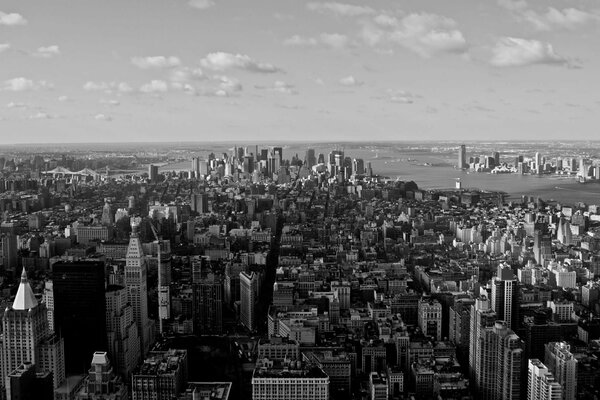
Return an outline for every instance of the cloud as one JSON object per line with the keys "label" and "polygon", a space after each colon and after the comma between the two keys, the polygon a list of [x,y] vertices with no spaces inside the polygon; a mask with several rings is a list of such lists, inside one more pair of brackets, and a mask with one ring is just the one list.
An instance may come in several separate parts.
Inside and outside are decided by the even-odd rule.
{"label": "cloud", "polygon": [[415,102],[415,98],[419,97],[407,91],[401,90],[397,90],[387,89],[388,100],[393,103],[406,104],[411,104]]}
{"label": "cloud", "polygon": [[50,58],[52,57],[60,54],[60,50],[58,46],[56,45],[50,45],[52,46],[43,47],[39,47],[36,51],[32,53],[33,56],[43,58]]}
{"label": "cloud", "polygon": [[56,117],[52,115],[44,112],[39,112],[35,114],[29,116],[29,119],[34,119],[32,120],[41,119],[52,119]]}
{"label": "cloud", "polygon": [[182,68],[177,68],[170,71],[169,76],[169,81],[177,83],[184,83],[189,82],[193,80],[201,80],[206,79],[206,76],[202,70],[202,69],[198,68],[180,67]]}
{"label": "cloud", "polygon": [[548,7],[546,13],[540,13],[530,8],[527,2],[523,0],[498,0],[498,4],[502,7],[512,12],[517,19],[527,22],[537,30],[542,31],[547,31],[563,29],[573,30],[587,25],[594,22],[600,22],[600,14],[588,12],[574,8],[565,8],[561,10],[553,7]]}
{"label": "cloud", "polygon": [[17,13],[5,13],[0,11],[0,26],[4,25],[5,26],[12,26],[25,25],[27,24],[27,20],[21,15]]}
{"label": "cloud", "polygon": [[246,55],[221,52],[208,53],[207,56],[200,61],[201,66],[207,69],[218,71],[222,71],[235,68],[237,69],[241,69],[253,72],[266,73],[273,73],[282,71],[280,68],[268,63],[257,62]]}
{"label": "cloud", "polygon": [[519,38],[506,37],[499,39],[492,51],[493,55],[490,62],[492,66],[501,67],[515,67],[536,64],[563,65],[569,65],[569,61],[564,57],[557,54],[554,50],[551,44],[535,40],[530,40]]}
{"label": "cloud", "polygon": [[584,26],[590,23],[600,21],[600,16],[595,14],[573,8],[566,8],[561,10],[551,7],[543,15],[531,10],[526,10],[521,14],[521,18],[531,24],[536,29],[542,31],[548,31],[558,29],[564,29],[573,30]]}
{"label": "cloud", "polygon": [[165,81],[159,80],[153,80],[148,83],[145,84],[140,87],[140,92],[145,93],[164,93],[168,91],[168,85]]}
{"label": "cloud", "polygon": [[498,4],[502,7],[508,10],[513,11],[518,11],[526,9],[528,6],[527,2],[523,0],[498,0]]}
{"label": "cloud", "polygon": [[5,106],[8,108],[27,108],[28,106],[27,104],[20,102],[10,102]]}
{"label": "cloud", "polygon": [[287,83],[283,81],[275,81],[272,86],[255,86],[255,88],[269,91],[280,94],[293,95],[299,94],[293,85]]}
{"label": "cloud", "polygon": [[361,30],[359,34],[364,43],[372,47],[384,46],[385,52],[390,52],[390,45],[398,45],[416,53],[423,57],[428,58],[438,53],[464,53],[469,46],[462,32],[457,29],[457,22],[450,18],[430,13],[413,13],[405,15],[401,18],[386,14],[379,14],[371,21],[363,21]]}
{"label": "cloud", "polygon": [[129,93],[133,91],[133,88],[128,84],[124,82],[120,82],[88,81],[83,85],[83,89],[87,91],[100,91],[104,92],[108,94],[115,92],[122,93]]}
{"label": "cloud", "polygon": [[106,122],[112,121],[112,117],[109,116],[105,114],[103,114],[99,113],[101,114],[96,114],[94,117],[95,120],[102,121],[108,121]]}
{"label": "cloud", "polygon": [[196,9],[203,10],[209,9],[215,5],[215,2],[211,0],[190,0],[188,3],[189,6]]}
{"label": "cloud", "polygon": [[350,75],[351,76],[344,77],[339,80],[339,82],[341,85],[350,87],[361,86],[364,82],[357,80],[354,76]]}
{"label": "cloud", "polygon": [[18,92],[25,91],[37,90],[46,89],[53,89],[54,85],[46,81],[35,81],[22,77],[15,78],[4,81],[3,85],[1,90]]}
{"label": "cloud", "polygon": [[359,6],[350,4],[335,2],[327,2],[321,3],[315,2],[311,2],[307,4],[307,8],[311,11],[317,12],[325,14],[326,13],[332,14],[338,16],[355,17],[367,15],[375,13],[375,10],[370,7],[366,6]]}
{"label": "cloud", "polygon": [[350,42],[349,38],[345,35],[337,33],[322,33],[317,37],[304,37],[297,35],[295,35],[283,41],[283,45],[291,46],[312,47],[321,45],[332,48],[337,49],[345,48]]}
{"label": "cloud", "polygon": [[105,99],[101,99],[99,102],[104,105],[111,106],[116,106],[120,105],[120,102],[117,100],[111,99],[107,100]]}
{"label": "cloud", "polygon": [[2,53],[10,49],[11,45],[8,43],[0,43],[0,53]]}
{"label": "cloud", "polygon": [[303,37],[299,35],[293,35],[283,41],[283,44],[289,46],[316,46],[320,43],[317,39],[310,37]]}
{"label": "cloud", "polygon": [[442,52],[457,53],[463,53],[467,48],[467,43],[463,33],[456,28],[456,23],[453,19],[434,14],[422,13],[413,13],[402,18],[398,26],[391,32],[389,37],[391,41],[400,45],[424,57],[429,57],[436,53]]}
{"label": "cloud", "polygon": [[181,65],[181,62],[179,58],[174,56],[148,56],[146,57],[133,57],[131,60],[134,65],[142,69],[161,69],[177,67]]}
{"label": "cloud", "polygon": [[67,102],[71,100],[68,96],[64,95],[60,96],[56,99],[60,102]]}
{"label": "cloud", "polygon": [[240,92],[243,88],[239,80],[225,76],[218,77],[219,83],[219,91],[223,91],[229,95],[235,92]]}

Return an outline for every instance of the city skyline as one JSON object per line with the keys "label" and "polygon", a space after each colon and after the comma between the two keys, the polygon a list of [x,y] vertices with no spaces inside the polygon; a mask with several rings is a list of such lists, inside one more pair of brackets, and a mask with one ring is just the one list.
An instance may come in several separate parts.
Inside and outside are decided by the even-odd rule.
{"label": "city skyline", "polygon": [[225,0],[160,1],[95,3],[90,1],[21,2],[6,0],[0,8],[0,130],[0,144],[55,142],[220,141],[300,139],[336,141],[385,140],[562,139],[593,138],[600,99],[594,74],[600,60],[597,52],[600,11],[591,0],[552,2],[502,0],[483,3],[471,0],[448,3],[437,1],[310,2],[259,0],[251,4]]}

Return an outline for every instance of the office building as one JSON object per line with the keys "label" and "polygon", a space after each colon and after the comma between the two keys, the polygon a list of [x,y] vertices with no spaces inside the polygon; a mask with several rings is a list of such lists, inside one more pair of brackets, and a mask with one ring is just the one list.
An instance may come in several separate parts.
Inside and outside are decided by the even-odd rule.
{"label": "office building", "polygon": [[458,168],[462,169],[467,168],[466,150],[466,146],[465,145],[461,145],[459,149],[458,158]]}
{"label": "office building", "polygon": [[125,378],[129,378],[131,374],[137,366],[141,360],[140,342],[138,328],[134,320],[133,312],[133,308],[128,299],[128,293],[126,288],[116,285],[109,285],[106,290],[105,298],[106,302],[106,330],[108,349],[108,354],[114,362],[113,365],[116,372]]}
{"label": "office building", "polygon": [[388,400],[389,396],[389,386],[385,375],[377,372],[371,372],[369,376],[369,384],[370,400]]}
{"label": "office building", "polygon": [[193,308],[194,332],[199,335],[212,334],[218,334],[222,333],[223,281],[222,277],[210,273],[201,277],[200,282],[194,282],[192,287],[193,291]]}
{"label": "office building", "polygon": [[492,279],[491,307],[496,313],[499,320],[505,321],[508,327],[515,330],[519,327],[518,308],[518,285],[517,280],[510,266],[506,265],[500,265],[497,272],[497,276]]}
{"label": "office building", "polygon": [[553,375],[543,363],[537,359],[530,359],[528,362],[527,400],[562,400],[562,386],[555,380]]}
{"label": "office building", "polygon": [[42,372],[37,372],[34,364],[28,362],[22,364],[9,375],[6,380],[6,386],[7,400],[53,400],[54,396],[53,385],[52,372],[48,371]]}
{"label": "office building", "polygon": [[150,164],[148,168],[148,177],[151,183],[157,183],[158,181],[158,166]]}
{"label": "office building", "polygon": [[571,351],[570,345],[565,342],[551,342],[545,344],[545,364],[556,380],[562,386],[563,400],[575,400],[577,393],[577,379],[578,361]]}
{"label": "office building", "polygon": [[97,351],[107,351],[106,326],[105,284],[104,263],[95,261],[83,261],[79,262],[58,262],[53,265],[52,279],[53,283],[54,305],[55,328],[58,334],[65,339],[65,362],[67,374],[77,374],[87,370],[90,357]]}
{"label": "office building", "polygon": [[348,353],[343,352],[321,351],[315,351],[309,352],[307,351],[302,353],[305,362],[315,364],[326,373],[330,381],[330,397],[337,399],[346,399],[351,396],[352,384],[352,377],[353,361]]}
{"label": "office building", "polygon": [[126,255],[125,276],[125,284],[128,294],[128,300],[133,309],[133,317],[138,329],[138,333],[140,340],[140,350],[143,355],[147,353],[150,345],[150,337],[148,315],[147,276],[147,261],[144,255],[141,242],[138,233],[138,224],[132,221],[132,231]]}
{"label": "office building", "polygon": [[294,360],[282,364],[267,360],[263,360],[258,362],[252,377],[252,400],[329,400],[329,378],[323,370],[315,365],[311,365]]}
{"label": "office building", "polygon": [[306,150],[305,161],[304,159],[305,165],[309,168],[311,168],[318,163],[315,154],[315,149],[310,148]]}
{"label": "office building", "polygon": [[255,330],[257,325],[256,314],[256,304],[258,300],[259,281],[258,275],[254,272],[249,273],[242,271],[239,276],[240,276],[240,321],[248,330],[253,331]]}
{"label": "office building", "polygon": [[84,380],[80,388],[75,397],[75,400],[128,400],[128,395],[127,388],[121,377],[115,374],[112,367],[106,352],[96,352],[93,356],[88,376]]}
{"label": "office building", "polygon": [[439,342],[442,338],[442,305],[437,300],[429,299],[423,299],[419,301],[418,310],[418,320],[419,326],[424,334],[432,337]]}
{"label": "office building", "polygon": [[132,400],[171,400],[177,397],[185,388],[188,375],[188,369],[187,350],[182,350],[171,349],[163,352],[150,352],[148,356],[140,367],[136,370],[132,376],[131,386],[132,394]]}
{"label": "office building", "polygon": [[13,304],[6,308],[2,317],[3,335],[0,350],[0,358],[1,386],[5,389],[7,376],[26,363],[36,365],[38,372],[52,372],[53,389],[58,388],[65,378],[64,353],[64,341],[49,330],[45,303],[38,303],[29,284],[25,268],[23,268],[20,284]]}
{"label": "office building", "polygon": [[2,260],[1,260],[5,270],[9,272],[15,272],[17,267],[18,262],[17,255],[17,236],[12,233],[4,233],[1,237],[1,252]]}
{"label": "office building", "polygon": [[47,312],[47,316],[49,328],[50,331],[54,331],[54,304],[53,285],[52,281],[49,280],[44,283],[44,291],[42,297],[42,302],[46,303]]}

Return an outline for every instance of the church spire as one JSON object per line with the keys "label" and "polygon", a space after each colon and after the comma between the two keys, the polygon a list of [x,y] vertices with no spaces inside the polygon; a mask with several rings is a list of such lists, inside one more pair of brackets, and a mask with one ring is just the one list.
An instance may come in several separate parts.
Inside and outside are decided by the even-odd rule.
{"label": "church spire", "polygon": [[34,308],[39,304],[35,297],[31,287],[28,281],[26,269],[24,266],[21,275],[21,280],[12,308],[16,310],[28,310]]}

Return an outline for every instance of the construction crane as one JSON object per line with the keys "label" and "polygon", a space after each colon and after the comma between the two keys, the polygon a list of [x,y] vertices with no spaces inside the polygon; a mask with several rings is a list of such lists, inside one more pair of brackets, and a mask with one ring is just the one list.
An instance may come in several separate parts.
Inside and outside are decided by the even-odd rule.
{"label": "construction crane", "polygon": [[158,277],[158,307],[159,329],[161,336],[164,332],[164,321],[170,319],[170,289],[168,285],[165,285],[164,279],[165,273],[162,269],[162,254],[161,250],[162,244],[162,238],[159,237],[157,230],[151,221],[150,225],[155,238],[155,243],[157,243],[157,257],[158,265],[157,269]]}

